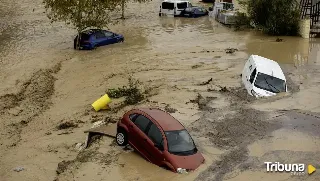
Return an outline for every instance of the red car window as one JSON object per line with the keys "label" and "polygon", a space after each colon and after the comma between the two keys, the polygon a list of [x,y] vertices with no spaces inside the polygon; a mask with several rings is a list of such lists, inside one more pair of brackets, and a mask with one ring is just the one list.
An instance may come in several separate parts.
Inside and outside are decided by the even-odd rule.
{"label": "red car window", "polygon": [[139,114],[137,114],[133,113],[135,114],[130,114],[129,117],[132,122],[134,122],[138,115]]}
{"label": "red car window", "polygon": [[141,131],[145,132],[147,127],[151,121],[149,119],[142,115],[139,115],[134,122],[135,124]]}
{"label": "red car window", "polygon": [[149,129],[148,133],[148,137],[156,144],[161,145],[163,141],[163,137],[160,130],[156,125],[152,123]]}

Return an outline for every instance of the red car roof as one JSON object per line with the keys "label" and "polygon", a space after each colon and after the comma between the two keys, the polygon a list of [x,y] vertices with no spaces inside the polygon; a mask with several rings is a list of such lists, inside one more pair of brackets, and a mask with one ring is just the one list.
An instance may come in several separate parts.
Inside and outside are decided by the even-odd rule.
{"label": "red car roof", "polygon": [[139,110],[147,114],[155,120],[157,120],[156,121],[164,131],[169,131],[180,130],[185,129],[183,125],[176,119],[172,116],[166,112],[162,110],[155,108],[140,108],[136,110]]}

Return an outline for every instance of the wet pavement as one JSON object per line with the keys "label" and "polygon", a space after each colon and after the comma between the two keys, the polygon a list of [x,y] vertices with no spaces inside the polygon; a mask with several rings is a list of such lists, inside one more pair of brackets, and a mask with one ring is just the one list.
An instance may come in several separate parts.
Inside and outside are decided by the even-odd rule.
{"label": "wet pavement", "polygon": [[[111,30],[125,35],[125,43],[101,47],[94,51],[74,51],[72,46],[75,31],[60,23],[51,24],[44,13],[40,0],[22,0],[18,2],[4,0],[0,5],[0,55],[0,81],[0,128],[5,131],[0,134],[0,177],[5,181],[28,180],[54,180],[57,176],[60,180],[102,180],[106,178],[113,180],[285,180],[320,180],[319,172],[309,176],[299,177],[284,173],[266,173],[263,161],[299,162],[319,166],[319,126],[320,98],[319,85],[320,39],[307,40],[297,37],[269,37],[253,31],[244,31],[236,32],[206,17],[196,19],[174,18],[163,18],[158,16],[159,1],[143,4],[129,4],[126,14],[127,19],[114,26],[110,26]],[[143,159],[135,152],[123,150],[114,144],[111,138],[106,137],[94,144],[85,152],[80,154],[74,149],[76,144],[84,141],[86,136],[83,132],[92,126],[92,122],[102,120],[107,116],[119,117],[133,106],[128,106],[115,113],[105,112],[93,112],[90,105],[109,88],[126,85],[129,75],[141,81],[144,85],[152,88],[154,94],[137,106],[153,106],[163,108],[168,104],[178,111],[171,113],[187,127],[207,161],[196,171],[187,175],[178,175],[154,166]],[[289,93],[268,99],[254,100],[246,98],[246,93],[241,86],[240,73],[246,60],[250,54],[256,54],[279,61],[289,81]],[[55,126],[64,121],[74,121],[79,127],[58,131]],[[63,160],[72,160],[64,172],[56,176],[57,164]],[[200,103],[187,103],[199,94],[203,95]],[[228,55],[225,51],[226,47],[239,49],[234,53]],[[18,174],[12,170],[19,165],[26,169]],[[219,88],[225,86],[232,92],[221,92]],[[199,85],[211,78],[212,82],[207,85]],[[276,38],[282,38],[283,42],[276,42]]]}

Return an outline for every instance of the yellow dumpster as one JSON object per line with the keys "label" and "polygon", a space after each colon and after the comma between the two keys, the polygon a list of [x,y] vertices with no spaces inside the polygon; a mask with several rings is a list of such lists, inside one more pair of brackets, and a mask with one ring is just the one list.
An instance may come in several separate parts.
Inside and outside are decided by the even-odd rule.
{"label": "yellow dumpster", "polygon": [[92,106],[95,110],[96,111],[98,111],[102,109],[106,109],[108,108],[108,104],[112,101],[111,100],[107,94],[106,94],[100,98],[93,103]]}

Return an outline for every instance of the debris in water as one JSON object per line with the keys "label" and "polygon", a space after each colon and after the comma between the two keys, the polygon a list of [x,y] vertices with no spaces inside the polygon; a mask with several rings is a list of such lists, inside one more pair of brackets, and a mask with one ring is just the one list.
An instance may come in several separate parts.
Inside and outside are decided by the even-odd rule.
{"label": "debris in water", "polygon": [[78,125],[72,122],[62,122],[64,123],[60,123],[57,127],[58,130],[67,129],[71,128],[75,128],[79,126]]}
{"label": "debris in water", "polygon": [[103,116],[104,115],[92,115],[90,119],[91,121],[91,123],[98,122],[96,121],[102,120]]}
{"label": "debris in water", "polygon": [[95,143],[99,142],[102,138],[103,135],[101,134],[96,133],[92,133],[89,135],[87,136],[89,137],[87,142],[88,142],[86,146],[87,148],[94,143]]}
{"label": "debris in water", "polygon": [[85,144],[81,143],[77,143],[75,147],[76,150],[80,151],[84,149],[84,146],[83,145]]}
{"label": "debris in water", "polygon": [[279,38],[278,38],[277,37],[276,42],[282,42],[284,40]]}
{"label": "debris in water", "polygon": [[218,91],[223,92],[228,92],[228,89],[225,87],[220,87],[222,88]]}
{"label": "debris in water", "polygon": [[117,119],[112,117],[106,116],[108,117],[105,117],[104,121],[105,119],[105,123],[117,123],[117,120],[122,119],[120,118]]}
{"label": "debris in water", "polygon": [[198,93],[197,97],[193,100],[190,100],[190,104],[191,103],[197,104],[200,110],[210,110],[214,109],[206,105],[209,103],[209,102],[217,98],[215,97],[208,97],[204,98],[201,94]]}
{"label": "debris in water", "polygon": [[67,170],[68,166],[73,162],[71,161],[67,161],[63,160],[62,162],[58,163],[58,168],[57,166],[56,172],[58,175],[66,171],[64,170]]}
{"label": "debris in water", "polygon": [[106,122],[104,121],[96,121],[98,122],[94,122],[91,128],[94,128],[99,127],[106,124]]}
{"label": "debris in water", "polygon": [[19,166],[19,167],[14,168],[13,170],[17,172],[23,171],[24,169],[24,168]]}
{"label": "debris in water", "polygon": [[195,69],[201,67],[203,65],[194,65],[190,68]]}
{"label": "debris in water", "polygon": [[72,132],[67,131],[65,132],[60,133],[57,135],[62,135],[74,133],[71,131]]}
{"label": "debris in water", "polygon": [[141,82],[130,77],[129,80],[129,84],[128,86],[124,86],[121,88],[113,89],[109,89],[105,92],[111,97],[109,98],[116,98],[125,97],[124,105],[134,105],[138,103],[144,99],[145,98],[144,94],[147,94],[147,92],[140,89],[139,86],[141,83]]}
{"label": "debris in water", "polygon": [[225,49],[225,50],[227,54],[232,54],[237,51],[238,51],[238,49],[232,48],[229,48]]}
{"label": "debris in water", "polygon": [[123,150],[126,151],[133,151],[133,149],[134,148],[130,147],[130,145],[128,145],[124,147]]}
{"label": "debris in water", "polygon": [[170,113],[174,113],[178,110],[177,109],[171,108],[169,104],[167,104],[164,109],[165,109],[166,112]]}
{"label": "debris in water", "polygon": [[97,112],[102,109],[109,109],[109,105],[108,105],[111,101],[111,100],[108,95],[109,94],[105,94],[93,103],[92,106],[96,112]]}
{"label": "debris in water", "polygon": [[211,77],[210,79],[204,82],[199,84],[199,85],[204,86],[202,85],[207,85],[211,82],[212,82],[213,79]]}

